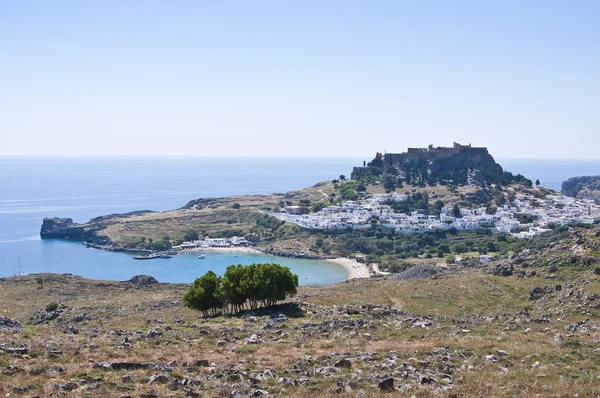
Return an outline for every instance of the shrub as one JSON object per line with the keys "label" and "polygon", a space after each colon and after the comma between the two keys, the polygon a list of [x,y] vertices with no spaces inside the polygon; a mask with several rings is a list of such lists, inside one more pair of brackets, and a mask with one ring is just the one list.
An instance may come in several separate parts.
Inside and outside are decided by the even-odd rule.
{"label": "shrub", "polygon": [[52,312],[58,309],[59,305],[59,304],[55,302],[51,302],[47,304],[45,308],[46,312]]}
{"label": "shrub", "polygon": [[594,273],[598,275],[600,275],[600,266],[596,266],[594,269]]}
{"label": "shrub", "polygon": [[232,204],[232,208],[235,209],[240,209],[241,207],[240,203],[236,202]]}

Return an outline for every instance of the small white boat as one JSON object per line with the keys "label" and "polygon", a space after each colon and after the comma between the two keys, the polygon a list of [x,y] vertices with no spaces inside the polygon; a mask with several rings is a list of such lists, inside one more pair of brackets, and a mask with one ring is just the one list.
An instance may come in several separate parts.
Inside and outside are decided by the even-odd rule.
{"label": "small white boat", "polygon": [[206,257],[206,256],[202,254],[203,255],[199,255],[198,258],[199,259],[205,259]]}

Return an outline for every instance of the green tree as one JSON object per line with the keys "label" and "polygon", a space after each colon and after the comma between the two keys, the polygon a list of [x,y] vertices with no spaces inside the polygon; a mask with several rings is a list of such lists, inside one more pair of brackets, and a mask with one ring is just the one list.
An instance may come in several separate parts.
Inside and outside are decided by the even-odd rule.
{"label": "green tree", "polygon": [[203,276],[195,280],[192,285],[183,297],[183,302],[185,306],[202,311],[204,315],[215,315],[219,309],[223,308],[224,302],[224,297],[221,278],[216,275],[213,271],[209,271]]}
{"label": "green tree", "polygon": [[277,264],[252,264],[248,266],[234,265],[228,267],[223,278],[217,276],[214,272],[210,271],[200,278],[196,279],[183,298],[183,303],[188,307],[202,311],[204,315],[215,315],[224,309],[232,313],[238,312],[248,306],[251,309],[256,309],[261,305],[266,307],[274,305],[277,301],[284,300],[286,296],[296,294],[298,283],[298,276],[291,273],[290,269]]}
{"label": "green tree", "polygon": [[538,179],[536,179],[535,184],[537,186],[541,185],[540,184],[540,180]]}
{"label": "green tree", "polygon": [[345,181],[346,179],[345,175],[340,175],[339,178],[340,181]]}
{"label": "green tree", "polygon": [[462,218],[459,206],[456,203],[453,207],[453,216],[457,218]]}
{"label": "green tree", "polygon": [[194,241],[199,239],[199,235],[197,231],[188,231],[184,234],[183,239],[185,241]]}

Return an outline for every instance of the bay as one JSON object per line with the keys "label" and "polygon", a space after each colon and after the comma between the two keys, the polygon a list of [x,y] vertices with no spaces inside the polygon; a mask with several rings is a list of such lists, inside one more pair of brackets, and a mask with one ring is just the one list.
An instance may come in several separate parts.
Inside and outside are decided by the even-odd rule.
{"label": "bay", "polygon": [[[71,217],[77,222],[85,222],[94,217],[111,213],[121,213],[140,209],[167,210],[181,207],[191,199],[249,194],[266,194],[304,188],[321,181],[336,178],[343,174],[349,177],[352,167],[371,158],[367,157],[297,158],[271,157],[267,158],[189,157],[170,158],[166,157],[0,157],[0,277],[12,276],[19,272],[19,261],[25,273],[52,272],[77,274],[85,277],[109,280],[125,280],[136,274],[149,274],[164,282],[189,282],[209,269],[221,274],[227,265],[270,261],[289,266],[299,275],[301,284],[325,284],[339,282],[347,277],[346,270],[337,264],[323,261],[300,260],[245,254],[230,255],[209,253],[206,260],[199,260],[193,255],[180,255],[172,258],[143,261],[132,260],[131,255],[88,249],[79,243],[56,240],[41,240],[38,235],[43,217]],[[498,159],[499,163],[508,171],[522,174],[534,181],[539,178],[542,185],[560,190],[562,181],[575,176],[600,174],[600,160],[548,160]]]}

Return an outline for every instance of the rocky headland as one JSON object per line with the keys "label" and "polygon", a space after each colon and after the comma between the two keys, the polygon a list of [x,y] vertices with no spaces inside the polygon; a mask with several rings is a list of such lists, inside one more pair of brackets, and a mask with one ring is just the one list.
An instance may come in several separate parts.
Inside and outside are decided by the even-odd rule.
{"label": "rocky headland", "polygon": [[562,193],[567,196],[579,199],[589,199],[600,203],[600,176],[583,176],[581,177],[573,177],[562,183]]}

